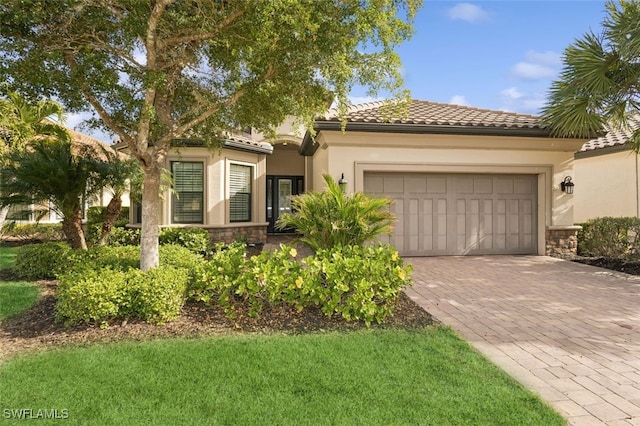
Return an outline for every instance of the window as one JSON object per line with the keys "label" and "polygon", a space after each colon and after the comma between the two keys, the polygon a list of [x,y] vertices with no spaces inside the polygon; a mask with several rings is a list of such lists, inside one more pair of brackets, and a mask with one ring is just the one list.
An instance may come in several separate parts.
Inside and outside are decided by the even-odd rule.
{"label": "window", "polygon": [[172,162],[171,166],[174,188],[174,192],[172,195],[172,223],[203,223],[204,165],[202,162]]}
{"label": "window", "polygon": [[229,182],[230,194],[230,222],[251,222],[251,217],[252,180],[252,167],[238,164],[230,164]]}

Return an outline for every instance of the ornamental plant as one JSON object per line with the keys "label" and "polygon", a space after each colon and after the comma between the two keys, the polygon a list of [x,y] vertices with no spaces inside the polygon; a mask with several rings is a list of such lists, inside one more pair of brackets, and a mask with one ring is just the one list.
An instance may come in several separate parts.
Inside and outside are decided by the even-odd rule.
{"label": "ornamental plant", "polygon": [[315,251],[322,250],[327,250],[337,246],[361,246],[366,242],[374,239],[380,235],[390,233],[395,219],[389,211],[390,200],[383,198],[376,198],[360,192],[348,195],[340,187],[330,175],[324,174],[324,180],[327,188],[322,192],[312,191],[292,198],[293,212],[282,215],[277,224],[279,229],[294,228],[302,235],[298,240]]}

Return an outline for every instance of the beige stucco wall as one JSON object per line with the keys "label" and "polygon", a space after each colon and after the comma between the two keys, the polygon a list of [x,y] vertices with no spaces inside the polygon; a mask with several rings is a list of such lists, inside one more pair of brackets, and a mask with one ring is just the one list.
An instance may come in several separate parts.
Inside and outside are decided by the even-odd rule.
{"label": "beige stucco wall", "polygon": [[[204,223],[200,226],[214,226],[218,227],[231,226],[241,226],[245,224],[229,221],[229,209],[227,201],[229,192],[227,176],[227,171],[231,162],[254,166],[253,196],[252,203],[252,222],[246,224],[261,224],[266,225],[266,215],[264,206],[266,202],[266,155],[229,149],[211,150],[204,148],[182,148],[178,151],[173,151],[167,156],[166,167],[170,170],[171,161],[204,161]],[[171,190],[166,190],[163,195],[164,199],[161,214],[161,225],[171,225]],[[190,224],[189,226],[199,226]]]}
{"label": "beige stucco wall", "polygon": [[305,172],[305,158],[297,153],[298,145],[291,143],[285,146],[279,143],[274,145],[274,150],[272,154],[268,156],[266,170],[267,175],[294,176],[304,176]]}
{"label": "beige stucco wall", "polygon": [[574,196],[575,200],[575,219],[578,224],[592,218],[607,216],[621,217],[638,215],[638,184],[637,155],[628,150],[609,154],[575,159],[575,176],[574,180],[575,186]]}
{"label": "beige stucco wall", "polygon": [[528,138],[454,135],[429,135],[391,134],[356,132],[322,131],[318,138],[319,147],[313,158],[313,189],[321,190],[323,186],[321,176],[326,171],[338,180],[343,172],[350,192],[363,190],[364,172],[369,171],[485,173],[534,174],[538,176],[538,229],[539,253],[544,254],[545,228],[551,226],[568,226],[574,224],[574,197],[561,192],[559,184],[564,177],[573,174],[573,153],[585,141]]}

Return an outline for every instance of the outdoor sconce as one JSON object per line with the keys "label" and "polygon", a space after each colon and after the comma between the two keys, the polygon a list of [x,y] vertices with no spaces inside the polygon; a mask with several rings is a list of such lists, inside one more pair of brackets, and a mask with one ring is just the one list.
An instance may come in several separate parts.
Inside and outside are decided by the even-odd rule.
{"label": "outdoor sconce", "polygon": [[574,190],[574,182],[573,184],[572,179],[570,176],[566,176],[560,185],[562,191],[566,193],[567,194],[573,194]]}
{"label": "outdoor sconce", "polygon": [[343,192],[346,192],[348,181],[345,179],[344,174],[343,172],[340,179],[338,182],[339,186]]}

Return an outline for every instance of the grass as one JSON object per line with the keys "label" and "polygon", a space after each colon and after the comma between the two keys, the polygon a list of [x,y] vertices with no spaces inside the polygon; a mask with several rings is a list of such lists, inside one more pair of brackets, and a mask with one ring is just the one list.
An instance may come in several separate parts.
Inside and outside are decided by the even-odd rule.
{"label": "grass", "polygon": [[[65,424],[137,425],[142,424],[327,424],[394,425],[415,424],[438,425],[564,425],[562,417],[473,350],[445,327],[413,330],[381,329],[356,332],[301,335],[261,335],[229,336],[195,340],[177,339],[97,345],[87,347],[46,351],[10,360],[0,365],[0,411],[30,409],[33,417],[39,410],[57,410],[57,415],[66,415]],[[39,424],[55,423],[60,420],[42,420]]]}
{"label": "grass", "polygon": [[8,269],[12,267],[14,263],[16,255],[16,248],[0,246],[0,270]]}
{"label": "grass", "polygon": [[[34,305],[38,299],[39,291],[38,286],[30,282],[18,281],[0,281],[0,321],[23,311]],[[0,246],[0,270],[8,269],[12,267],[14,263],[16,252],[15,248]]]}

